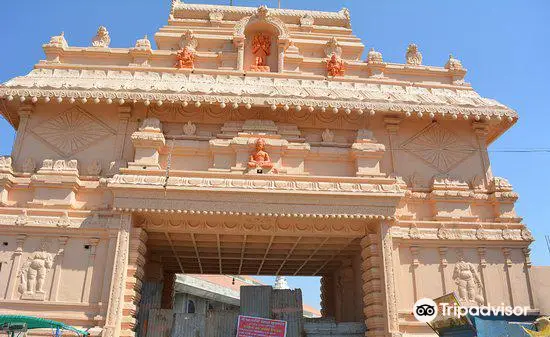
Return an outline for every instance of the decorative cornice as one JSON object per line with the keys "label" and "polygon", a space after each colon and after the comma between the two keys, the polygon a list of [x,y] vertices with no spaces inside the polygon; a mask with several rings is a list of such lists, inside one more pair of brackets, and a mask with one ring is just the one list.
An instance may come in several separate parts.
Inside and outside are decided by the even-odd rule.
{"label": "decorative cornice", "polygon": [[[225,6],[219,5],[191,4],[180,2],[173,3],[173,11],[176,15],[177,19],[177,12],[182,12],[186,11],[193,12],[202,12],[206,17],[213,11],[223,13],[224,15],[229,14],[247,16],[253,15],[258,11],[257,7]],[[283,18],[283,19],[300,18],[306,15],[313,17],[315,19],[323,19],[334,20],[335,23],[349,25],[350,20],[349,11],[344,8],[337,12],[329,12],[305,10],[281,9],[270,8],[269,11],[271,15]]]}
{"label": "decorative cornice", "polygon": [[164,72],[123,71],[47,69],[35,69],[25,76],[12,79],[0,86],[0,96],[6,97],[8,101],[18,97],[21,102],[28,100],[36,102],[39,97],[48,102],[52,100],[57,102],[81,100],[110,103],[143,102],[147,105],[152,101],[163,102],[195,102],[248,104],[256,106],[273,106],[277,107],[294,106],[311,107],[315,109],[362,113],[370,110],[401,112],[407,116],[416,115],[420,117],[426,114],[433,118],[438,115],[456,119],[460,116],[490,119],[492,116],[498,120],[505,117],[512,121],[518,117],[516,112],[494,100],[481,97],[475,91],[469,90],[418,87],[414,86],[371,83],[355,83],[347,82],[256,77],[251,76],[191,74]]}
{"label": "decorative cornice", "polygon": [[[364,221],[348,221],[352,219],[364,219],[362,218],[347,218],[341,221],[335,221],[336,218],[315,218],[314,222],[312,216],[306,218],[292,218],[288,219],[278,216],[267,216],[247,214],[240,214],[237,216],[231,216],[226,214],[223,221],[213,218],[204,218],[186,217],[174,219],[154,217],[146,216],[140,227],[150,231],[182,231],[186,233],[204,233],[205,231],[214,232],[218,231],[225,233],[241,233],[253,232],[257,234],[267,234],[274,235],[278,233],[302,235],[323,233],[343,237],[359,237],[366,234],[367,227]],[[208,215],[197,212],[196,215]],[[330,221],[324,221],[318,219],[330,219]]]}
{"label": "decorative cornice", "polygon": [[412,240],[443,240],[466,241],[515,241],[532,242],[532,236],[527,228],[522,225],[518,225],[522,228],[510,228],[506,225],[489,225],[478,224],[476,228],[466,228],[471,226],[462,225],[452,226],[443,223],[439,223],[439,227],[429,226],[431,227],[423,227],[416,224],[409,226],[402,225],[391,227],[391,233],[392,237],[401,239]]}
{"label": "decorative cornice", "polygon": [[165,176],[142,175],[133,175],[117,174],[109,181],[109,186],[113,188],[120,187],[134,187],[141,188],[146,185],[151,186],[156,186],[160,188],[169,187],[198,190],[203,189],[250,190],[264,191],[313,192],[320,192],[371,195],[389,196],[402,197],[404,193],[399,185],[393,184],[384,184],[355,182],[342,182],[311,180],[307,181],[298,181],[290,177],[286,180],[262,179],[209,178],[207,177],[169,177],[167,183]]}
{"label": "decorative cornice", "polygon": [[133,212],[142,214],[151,213],[177,214],[181,215],[200,216],[249,217],[258,218],[258,217],[267,218],[281,218],[304,219],[341,219],[380,220],[384,220],[391,221],[395,218],[391,216],[372,214],[348,214],[344,213],[332,214],[306,213],[308,214],[299,213],[272,213],[250,212],[215,211],[177,209],[179,210],[139,208],[114,208],[115,211],[126,212]]}

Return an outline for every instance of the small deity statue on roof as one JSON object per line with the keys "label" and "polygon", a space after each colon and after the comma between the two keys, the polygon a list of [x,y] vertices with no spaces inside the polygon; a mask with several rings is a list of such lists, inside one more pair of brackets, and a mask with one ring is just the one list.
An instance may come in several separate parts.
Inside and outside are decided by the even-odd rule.
{"label": "small deity statue on roof", "polygon": [[270,67],[267,64],[267,58],[270,54],[271,42],[271,36],[261,33],[257,33],[254,37],[252,43],[252,52],[255,57],[253,65],[251,67],[251,71],[270,71]]}
{"label": "small deity statue on roof", "polygon": [[326,60],[327,74],[334,77],[337,76],[344,76],[345,70],[345,65],[343,60],[334,53],[333,53],[330,58],[331,59]]}
{"label": "small deity statue on roof", "polygon": [[177,57],[177,61],[175,65],[176,68],[181,69],[185,68],[189,69],[193,69],[194,67],[195,54],[193,50],[187,46],[178,52]]}
{"label": "small deity statue on roof", "polygon": [[267,152],[264,151],[265,147],[265,140],[262,138],[258,138],[255,143],[255,150],[250,156],[248,164],[248,168],[254,168],[269,169],[273,168],[274,164],[271,160]]}
{"label": "small deity statue on roof", "polygon": [[416,66],[420,66],[422,63],[422,55],[418,48],[416,44],[410,44],[407,49],[406,56],[406,63],[409,65]]}
{"label": "small deity statue on roof", "polygon": [[109,47],[111,40],[109,33],[106,27],[102,26],[101,25],[98,29],[96,36],[92,39],[92,46],[94,47],[98,47],[105,48]]}

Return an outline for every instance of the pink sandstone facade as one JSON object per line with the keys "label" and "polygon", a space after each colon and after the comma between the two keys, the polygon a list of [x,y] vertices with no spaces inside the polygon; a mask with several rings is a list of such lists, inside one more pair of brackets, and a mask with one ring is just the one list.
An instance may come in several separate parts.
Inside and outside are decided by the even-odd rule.
{"label": "pink sandstone facade", "polygon": [[174,1],[167,24],[155,34],[156,50],[146,36],[130,48],[110,48],[109,32],[102,26],[88,47],[71,47],[61,33],[43,46],[46,56],[30,73],[0,85],[3,115],[18,130],[11,157],[0,157],[0,308],[3,313],[36,315],[90,329],[93,334],[109,337],[134,336],[142,282],[179,273],[254,275],[297,275],[322,276],[322,314],[343,322],[366,322],[369,336],[431,336],[429,328],[414,319],[411,308],[415,300],[456,291],[463,304],[500,303],[528,306],[535,315],[541,308],[545,270],[531,268],[529,246],[534,238],[513,209],[518,196],[506,179],[493,176],[486,147],[517,121],[516,112],[492,99],[482,98],[464,79],[466,72],[459,60],[450,57],[444,67],[423,65],[420,48],[410,44],[403,65],[384,61],[381,53],[373,50],[362,61],[363,43],[352,33],[349,11],[329,12],[185,4]]}

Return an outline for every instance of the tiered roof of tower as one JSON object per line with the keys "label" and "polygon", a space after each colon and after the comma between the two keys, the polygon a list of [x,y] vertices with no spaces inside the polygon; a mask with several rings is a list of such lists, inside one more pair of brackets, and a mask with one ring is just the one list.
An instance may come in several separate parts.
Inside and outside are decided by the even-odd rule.
{"label": "tiered roof of tower", "polygon": [[[386,62],[379,51],[370,50],[366,60],[361,59],[365,45],[352,33],[349,11],[328,12],[297,10],[189,4],[173,1],[168,23],[155,34],[156,50],[148,38],[139,39],[132,48],[110,48],[109,31],[101,26],[89,47],[71,47],[62,33],[43,46],[46,56],[29,74],[8,81],[0,86],[0,95],[7,103],[8,111],[1,111],[14,126],[18,126],[17,105],[24,103],[51,102],[133,104],[216,104],[228,109],[260,107],[289,110],[330,111],[335,113],[358,114],[393,113],[415,118],[437,118],[488,120],[490,125],[489,141],[493,140],[517,120],[516,112],[494,100],[482,97],[463,80],[466,72],[460,61],[451,56],[444,67],[423,65],[421,51],[411,44],[406,52],[406,62],[402,64]],[[262,56],[253,51],[256,36],[264,31],[271,39]]]}

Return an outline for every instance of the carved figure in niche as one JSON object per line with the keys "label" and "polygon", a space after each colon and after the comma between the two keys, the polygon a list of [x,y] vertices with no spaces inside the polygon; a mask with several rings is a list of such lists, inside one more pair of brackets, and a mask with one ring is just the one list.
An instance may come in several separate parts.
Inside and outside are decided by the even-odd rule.
{"label": "carved figure in niche", "polygon": [[458,288],[459,298],[466,303],[472,303],[483,304],[484,300],[482,293],[482,285],[481,280],[475,266],[471,263],[464,261],[464,257],[460,256],[459,261],[455,266],[453,274],[453,279],[457,285]]}
{"label": "carved figure in niche", "polygon": [[336,77],[337,76],[344,76],[345,70],[345,65],[343,60],[334,53],[333,53],[330,58],[326,61],[326,65],[327,71],[328,76]]}
{"label": "carved figure in niche", "polygon": [[47,273],[52,268],[54,259],[51,253],[46,252],[47,246],[43,243],[39,251],[34,252],[23,265],[19,274],[20,279],[19,292],[22,293],[24,297],[35,297],[35,295],[42,295],[45,293],[44,289],[44,285]]}
{"label": "carved figure in niche", "polygon": [[177,61],[175,65],[176,68],[181,69],[193,69],[194,67],[195,54],[193,50],[187,46],[185,47],[177,53]]}
{"label": "carved figure in niche", "polygon": [[252,71],[259,71],[266,72],[270,71],[270,67],[267,64],[267,58],[270,54],[271,44],[271,36],[267,35],[260,32],[255,35],[252,42],[252,52],[254,55],[254,62],[249,69]]}
{"label": "carved figure in niche", "polygon": [[265,140],[262,138],[258,138],[255,143],[255,147],[256,149],[251,155],[248,163],[248,167],[251,168],[269,169],[273,168],[274,164],[272,163],[268,153],[264,151],[265,147]]}

